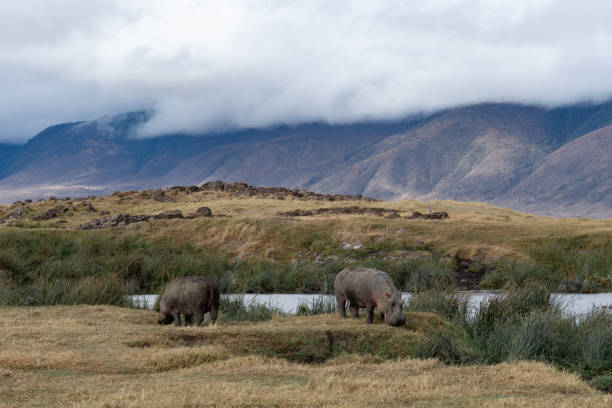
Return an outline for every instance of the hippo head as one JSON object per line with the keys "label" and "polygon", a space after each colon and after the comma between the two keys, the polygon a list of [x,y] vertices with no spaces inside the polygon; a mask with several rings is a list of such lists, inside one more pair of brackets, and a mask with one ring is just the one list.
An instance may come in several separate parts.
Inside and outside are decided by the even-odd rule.
{"label": "hippo head", "polygon": [[158,324],[169,324],[173,322],[174,320],[173,316],[170,314],[169,313],[167,314],[160,311],[159,315],[158,316]]}
{"label": "hippo head", "polygon": [[399,293],[392,293],[389,291],[384,294],[382,303],[378,308],[384,313],[384,322],[389,325],[397,327],[405,325],[405,318],[403,312],[403,304]]}

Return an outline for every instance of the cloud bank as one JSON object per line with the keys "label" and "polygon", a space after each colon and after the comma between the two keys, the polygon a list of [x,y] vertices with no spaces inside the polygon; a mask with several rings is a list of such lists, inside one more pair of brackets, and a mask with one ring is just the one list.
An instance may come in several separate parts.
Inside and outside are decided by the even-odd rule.
{"label": "cloud bank", "polygon": [[310,121],[337,123],[395,118],[412,113],[483,101],[501,101],[555,105],[608,98],[612,93],[612,5],[607,1],[535,0],[487,1],[435,0],[424,2],[388,1],[336,1],[228,0],[222,1],[100,0],[26,0],[5,5],[0,16],[0,86],[4,93],[0,101],[0,141],[24,141],[50,124],[139,109],[155,109],[156,115],[141,130],[142,138],[172,132],[196,133],[227,128],[254,127]]}

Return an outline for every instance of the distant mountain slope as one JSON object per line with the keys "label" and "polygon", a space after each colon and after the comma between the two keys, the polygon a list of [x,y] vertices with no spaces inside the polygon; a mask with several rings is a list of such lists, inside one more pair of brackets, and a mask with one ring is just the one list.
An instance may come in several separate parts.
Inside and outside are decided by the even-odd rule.
{"label": "distant mountain slope", "polygon": [[6,168],[11,162],[14,156],[22,147],[18,145],[8,144],[4,144],[0,143],[0,179],[2,179]]}
{"label": "distant mountain slope", "polygon": [[246,182],[255,185],[279,185],[328,193],[360,194],[384,199],[433,198],[489,202],[543,214],[612,217],[610,126],[612,122],[612,102],[593,105],[579,105],[553,109],[512,104],[487,103],[450,109],[430,115],[395,121],[346,125],[309,124],[201,135],[173,135],[141,140],[134,138],[137,127],[149,118],[148,113],[138,112],[109,117],[94,121],[70,123],[49,127],[21,147],[0,147],[0,203],[21,198],[54,195],[82,195],[122,189],[152,188],[160,186],[194,184],[217,179]]}
{"label": "distant mountain slope", "polygon": [[580,137],[566,144],[542,160],[531,174],[494,202],[504,205],[540,213],[572,213],[600,217],[612,217],[612,124]]}
{"label": "distant mountain slope", "polygon": [[316,184],[313,188],[325,190],[338,186],[340,191],[364,190],[362,194],[390,199],[419,198],[446,198],[484,201],[492,199],[503,193],[526,175],[533,163],[553,149],[554,144],[551,137],[547,116],[543,109],[513,105],[484,104],[451,110],[437,115],[409,132],[388,137],[374,146],[361,158]]}

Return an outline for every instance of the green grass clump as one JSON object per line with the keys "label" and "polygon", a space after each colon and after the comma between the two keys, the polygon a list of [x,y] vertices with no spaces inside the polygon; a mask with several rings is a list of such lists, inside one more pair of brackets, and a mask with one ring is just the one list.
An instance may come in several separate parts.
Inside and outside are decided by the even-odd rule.
{"label": "green grass clump", "polygon": [[329,298],[322,296],[314,299],[309,303],[307,302],[302,302],[297,306],[296,314],[300,316],[316,315],[320,314],[337,313],[337,307],[335,298]]}
{"label": "green grass clump", "polygon": [[473,315],[467,315],[462,305],[464,300],[459,296],[448,292],[427,292],[414,297],[407,309],[435,312],[447,318],[448,325],[429,336],[423,337],[415,349],[414,356],[424,358],[434,357],[450,364],[465,364],[470,363],[493,364],[526,360],[544,361],[579,373],[585,378],[609,375],[612,371],[612,315],[598,309],[580,318],[564,315],[559,306],[551,302],[549,290],[542,286],[533,286],[529,288],[518,288],[483,302]]}
{"label": "green grass clump", "polygon": [[582,236],[575,236],[548,240],[535,247],[529,254],[529,259],[517,260],[506,260],[491,272],[484,276],[480,284],[481,288],[497,289],[528,286],[535,282],[557,292],[594,292],[612,289],[612,240],[596,240]]}
{"label": "green grass clump", "polygon": [[612,393],[612,375],[601,375],[603,376],[598,376],[592,379],[589,383],[592,387],[597,389],[603,392],[610,393]]}
{"label": "green grass clump", "polygon": [[285,316],[285,313],[278,307],[269,304],[269,305],[257,303],[254,299],[249,303],[245,302],[244,296],[238,295],[222,295],[220,301],[220,314],[219,319],[221,322],[238,321],[245,321],[256,322],[269,320],[276,316]]}

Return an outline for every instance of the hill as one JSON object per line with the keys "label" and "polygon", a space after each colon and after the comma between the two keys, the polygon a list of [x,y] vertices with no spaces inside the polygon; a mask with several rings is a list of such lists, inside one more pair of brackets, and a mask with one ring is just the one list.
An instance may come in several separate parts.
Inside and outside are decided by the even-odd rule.
{"label": "hill", "polygon": [[[130,292],[155,291],[170,277],[203,271],[218,277],[225,290],[241,292],[319,293],[332,287],[335,274],[347,265],[358,264],[374,266],[389,272],[403,290],[448,284],[469,289],[499,289],[537,281],[556,291],[567,292],[605,291],[611,289],[612,247],[612,220],[538,217],[485,204],[435,200],[427,202],[411,200],[384,202],[353,196],[324,195],[280,188],[259,188],[239,183],[212,182],[203,185],[150,190],[117,192],[108,196],[20,202],[0,208],[0,290],[4,279],[16,285],[34,286],[69,277],[77,280],[95,278],[114,287],[121,281]],[[19,299],[22,295],[9,284],[6,289]],[[60,284],[58,295],[67,293]]]}

